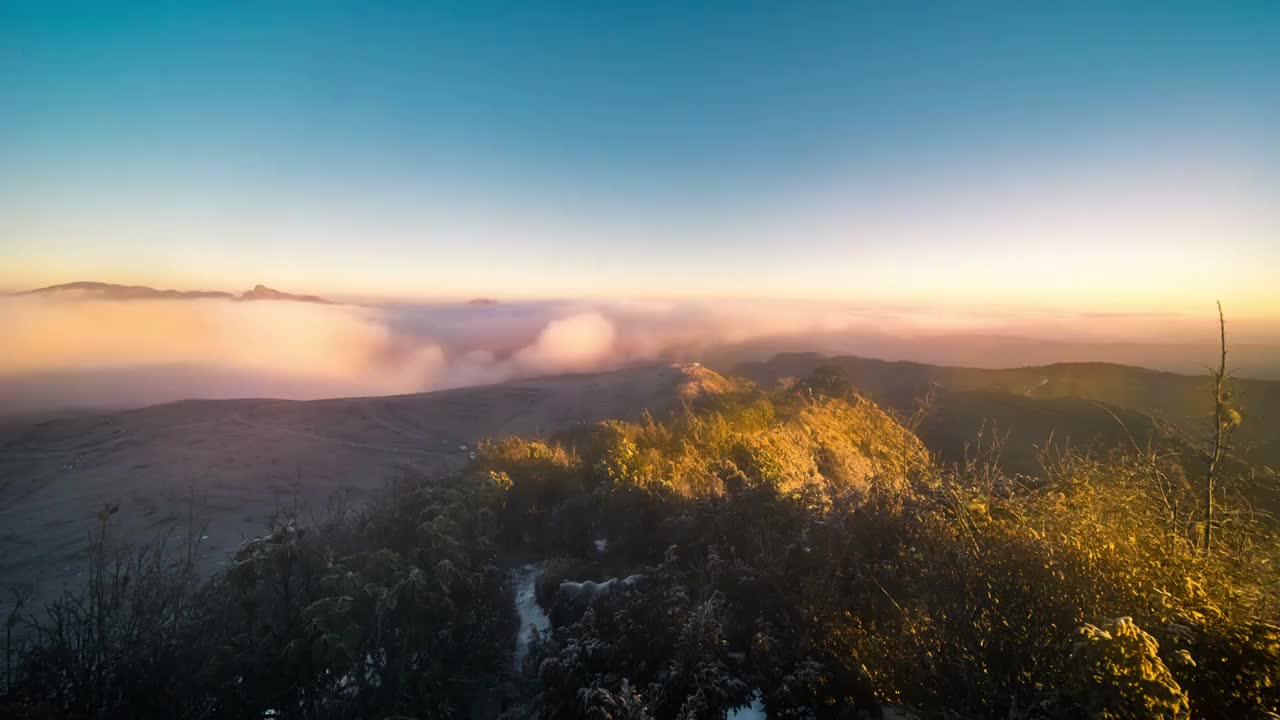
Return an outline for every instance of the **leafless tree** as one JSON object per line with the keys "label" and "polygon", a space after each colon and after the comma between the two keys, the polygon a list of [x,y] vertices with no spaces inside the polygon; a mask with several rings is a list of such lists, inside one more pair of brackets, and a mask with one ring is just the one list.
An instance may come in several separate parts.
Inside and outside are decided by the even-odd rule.
{"label": "leafless tree", "polygon": [[1201,453],[1207,465],[1204,500],[1203,549],[1207,556],[1211,550],[1215,484],[1222,462],[1229,450],[1233,432],[1240,422],[1240,415],[1231,405],[1232,392],[1230,386],[1230,378],[1226,366],[1227,351],[1224,314],[1219,300],[1217,304],[1220,330],[1220,361],[1217,369],[1209,369],[1213,381],[1214,411],[1212,432]]}

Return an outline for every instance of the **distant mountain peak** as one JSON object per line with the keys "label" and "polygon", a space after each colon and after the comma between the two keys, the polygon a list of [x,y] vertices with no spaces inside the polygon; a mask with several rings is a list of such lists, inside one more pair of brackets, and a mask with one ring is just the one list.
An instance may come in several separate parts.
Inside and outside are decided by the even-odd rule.
{"label": "distant mountain peak", "polygon": [[30,290],[20,294],[29,295],[49,295],[61,293],[75,293],[81,296],[114,300],[164,299],[232,298],[230,293],[215,291],[182,291],[170,289],[160,290],[145,286],[125,285],[92,281],[77,281]]}
{"label": "distant mountain peak", "polygon": [[319,296],[288,293],[273,289],[258,283],[253,289],[243,293],[239,298],[246,301],[259,300],[280,300],[326,304],[333,304],[330,300]]}
{"label": "distant mountain peak", "polygon": [[228,299],[241,301],[270,300],[332,304],[332,301],[319,296],[295,294],[279,291],[260,284],[238,296],[223,291],[183,291],[170,289],[160,290],[146,286],[117,284],[91,281],[77,281],[30,290],[20,294],[29,295],[50,295],[62,293],[74,293],[78,296],[98,299],[121,300],[166,299]]}

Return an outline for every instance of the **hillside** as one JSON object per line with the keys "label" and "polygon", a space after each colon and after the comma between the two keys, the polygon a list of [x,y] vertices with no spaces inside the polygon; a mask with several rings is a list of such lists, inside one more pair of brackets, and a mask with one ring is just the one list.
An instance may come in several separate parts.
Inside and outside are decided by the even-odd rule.
{"label": "hillside", "polygon": [[[1049,446],[1072,447],[1079,451],[1100,450],[1130,445],[1131,439],[1144,445],[1149,438],[1159,441],[1165,439],[1163,429],[1148,416],[1077,397],[1034,399],[994,389],[936,391],[932,411],[922,418],[916,432],[929,448],[946,460],[959,462],[967,457],[974,458],[995,440],[1002,443],[999,460],[1005,471],[1033,476],[1041,471],[1038,450]],[[895,408],[909,409],[917,396],[914,391],[901,390],[884,394],[884,402]]]}
{"label": "hillside", "polygon": [[103,504],[117,505],[116,528],[124,537],[143,538],[176,525],[192,510],[207,523],[205,547],[222,552],[261,530],[272,513],[293,506],[319,512],[335,492],[363,499],[403,472],[440,474],[464,468],[477,441],[516,434],[537,436],[608,418],[636,418],[646,411],[662,414],[705,392],[718,376],[705,370],[688,373],[681,367],[651,366],[606,373],[567,376],[403,396],[305,401],[258,399],[185,401],[120,412],[66,412],[33,420],[0,419],[0,588],[55,589],[77,577],[87,522]]}
{"label": "hillside", "polygon": [[[37,718],[36,703],[88,717],[275,717],[279,707],[301,707],[303,716],[569,720],[680,718],[710,720],[756,716],[849,720],[856,717],[1051,720],[1115,717],[1176,720],[1263,717],[1280,709],[1280,614],[1275,525],[1223,503],[1213,551],[1199,548],[1200,505],[1170,459],[1123,452],[1102,458],[1064,452],[1035,484],[985,465],[951,470],[934,465],[920,440],[880,407],[826,373],[807,376],[788,389],[767,392],[693,365],[544,381],[532,404],[616,412],[640,396],[663,400],[652,412],[567,424],[560,432],[501,437],[451,453],[456,471],[430,474],[414,468],[365,503],[333,505],[320,517],[282,507],[265,532],[223,553],[225,570],[199,583],[187,554],[143,548],[136,576],[115,574],[106,541],[125,509],[107,505],[96,513],[86,589],[69,588],[22,659],[13,715]],[[409,423],[424,397],[240,406],[254,433],[333,439],[315,424],[331,409],[353,420]],[[465,390],[438,419],[452,425],[487,396]],[[489,389],[508,401],[490,422],[518,409],[528,384]],[[146,410],[171,427],[181,404]],[[405,437],[399,451],[429,453],[433,443]],[[391,450],[350,441],[373,457]]]}
{"label": "hillside", "polygon": [[[1015,430],[1018,439],[1012,448],[1022,462],[1033,443],[1042,442],[1052,430],[1057,440],[1083,444],[1100,438],[1108,444],[1127,440],[1128,433],[1141,443],[1154,428],[1152,420],[1167,422],[1184,434],[1199,436],[1213,407],[1205,378],[1104,363],[1068,363],[1008,369],[980,369],[884,361],[851,356],[828,357],[813,353],[788,353],[764,362],[741,364],[734,372],[769,387],[786,378],[803,376],[824,365],[840,368],[856,387],[899,411],[911,412],[915,399],[934,387],[940,415],[927,424],[923,432],[946,436],[938,448],[954,460],[961,433],[972,432],[974,420],[991,419],[1000,427]],[[1238,455],[1247,462],[1275,469],[1280,468],[1280,382],[1250,379],[1235,380],[1236,400],[1245,419],[1238,434]],[[1127,434],[1098,404],[1107,406],[1127,426]]]}

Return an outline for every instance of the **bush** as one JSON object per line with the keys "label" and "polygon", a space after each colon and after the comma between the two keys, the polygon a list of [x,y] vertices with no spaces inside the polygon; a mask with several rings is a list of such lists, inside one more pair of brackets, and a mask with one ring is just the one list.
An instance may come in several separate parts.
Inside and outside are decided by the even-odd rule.
{"label": "bush", "polygon": [[[306,717],[492,717],[508,701],[508,717],[716,717],[759,696],[771,717],[841,718],[893,702],[925,717],[1236,718],[1280,710],[1280,541],[1271,520],[1224,508],[1214,553],[1196,550],[1197,514],[1180,483],[1176,457],[1165,452],[1048,453],[1042,478],[1010,477],[988,462],[940,470],[912,433],[829,377],[802,384],[815,392],[767,394],[735,387],[661,420],[611,421],[554,441],[506,440],[482,445],[471,471],[440,479],[410,478],[367,505],[308,528],[287,517],[233,553],[228,570],[199,587],[182,555],[145,550],[131,560],[97,553],[89,587],[56,603],[24,659],[16,694],[68,716],[258,717],[267,708],[296,708]],[[526,562],[531,551],[551,558],[536,588],[544,608],[562,580],[644,574],[644,582],[614,584],[532,641],[522,677],[509,660],[516,623],[503,563]],[[596,537],[609,541],[603,556],[591,546]]]}
{"label": "bush", "polygon": [[[771,717],[896,701],[923,713],[980,717],[1020,715],[1052,706],[1070,715],[1238,717],[1249,712],[1276,710],[1274,636],[1277,544],[1274,528],[1260,521],[1220,531],[1240,533],[1248,542],[1223,539],[1213,558],[1196,552],[1184,511],[1170,516],[1168,478],[1177,474],[1176,456],[1133,452],[1097,457],[1067,452],[1050,457],[1042,480],[1004,476],[995,465],[974,463],[946,473],[932,465],[914,437],[864,399],[740,393],[661,422],[608,423],[580,448],[603,525],[635,562],[654,562],[674,542],[680,550],[666,566],[688,598],[722,597],[717,607],[732,678],[761,693]],[[666,641],[639,648],[623,623],[644,608],[666,607],[671,617],[646,621],[678,628],[688,609],[648,586],[627,603],[611,598],[570,628],[557,628],[545,650],[561,671],[544,678],[544,691],[569,713],[568,685],[603,686],[617,694],[625,677],[645,711],[660,716],[684,705],[654,705],[661,679],[637,669],[660,667],[672,651]],[[1072,652],[1077,628],[1105,622],[1120,660]],[[1107,618],[1132,616],[1120,630]],[[1146,676],[1153,686],[1131,685]]]}
{"label": "bush", "polygon": [[1107,624],[1105,629],[1088,624],[1081,627],[1071,655],[1069,682],[1071,702],[1089,717],[1109,720],[1122,718],[1136,720],[1181,720],[1189,717],[1188,698],[1160,658],[1158,643],[1152,636],[1141,630],[1129,617],[1121,617]]}

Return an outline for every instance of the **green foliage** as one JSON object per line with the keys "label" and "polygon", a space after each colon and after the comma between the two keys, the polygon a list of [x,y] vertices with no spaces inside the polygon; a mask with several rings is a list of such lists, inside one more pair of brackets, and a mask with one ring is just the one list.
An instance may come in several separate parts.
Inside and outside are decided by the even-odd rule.
{"label": "green foliage", "polygon": [[[506,701],[508,718],[719,718],[758,695],[772,718],[843,719],[894,702],[924,717],[1091,718],[1234,718],[1280,710],[1280,544],[1272,521],[1224,505],[1212,554],[1197,550],[1197,503],[1174,457],[1159,450],[1045,454],[1041,479],[1008,476],[985,457],[948,471],[934,464],[918,439],[877,407],[821,374],[774,396],[735,385],[665,418],[607,422],[553,441],[510,439],[484,444],[467,474],[402,482],[368,505],[308,528],[286,517],[232,554],[226,571],[199,587],[183,564],[154,563],[142,590],[124,590],[123,574],[97,573],[87,595],[70,595],[27,653],[18,691],[65,714],[101,717],[259,717],[266,708],[296,708],[303,717],[495,717]],[[503,554],[525,561],[531,552],[550,558],[535,594],[544,607],[555,605],[561,581],[641,576],[587,599],[585,608],[551,614],[557,625],[534,637],[522,669],[510,667],[515,623]],[[88,613],[73,598],[99,598]]]}
{"label": "green foliage", "polygon": [[95,554],[90,585],[55,604],[49,619],[32,618],[40,635],[24,657],[17,695],[52,705],[60,714],[90,717],[261,717],[268,708],[295,708],[304,717],[333,718],[381,716],[456,717],[506,671],[514,622],[504,573],[495,564],[499,519],[511,482],[499,473],[482,472],[439,480],[401,482],[362,510],[335,515],[316,528],[305,528],[292,518],[279,518],[267,534],[244,543],[231,554],[226,570],[199,587],[188,564],[179,564],[161,547],[147,548],[109,564]]}
{"label": "green foliage", "polygon": [[695,410],[685,410],[664,423],[648,418],[639,423],[603,422],[580,451],[599,484],[669,493],[688,498],[722,494],[745,484],[761,484],[793,492],[812,485],[831,487],[855,484],[867,489],[873,481],[895,483],[907,478],[918,479],[928,466],[928,458],[919,441],[871,403],[789,395],[772,396],[749,392],[726,395]]}
{"label": "green foliage", "polygon": [[[725,635],[724,596],[714,591],[704,599],[689,595],[690,578],[674,554],[670,554],[646,580],[646,592],[605,596],[596,607],[574,623],[559,629],[537,646],[539,691],[534,704],[536,718],[655,717],[705,718],[722,717],[725,710],[748,702],[749,687],[728,670],[733,663]],[[612,715],[613,708],[626,709],[622,715]],[[592,690],[583,697],[584,687]]]}
{"label": "green foliage", "polygon": [[[915,400],[929,388],[939,389],[936,410],[919,429],[922,440],[950,462],[960,462],[979,425],[989,418],[1012,435],[1004,459],[1009,470],[1030,474],[1038,470],[1034,448],[1044,445],[1051,432],[1057,440],[1083,449],[1096,440],[1108,446],[1128,445],[1130,434],[1141,444],[1150,435],[1160,436],[1167,424],[1185,438],[1200,437],[1205,418],[1214,416],[1215,401],[1202,376],[1177,374],[1108,363],[1061,363],[1043,366],[999,369],[964,368],[878,360],[848,356],[830,358],[810,353],[785,353],[761,363],[752,363],[738,368],[746,377],[769,388],[785,377],[801,377],[821,368],[834,368],[845,375],[859,391],[885,406],[910,414]],[[1258,470],[1256,479],[1242,485],[1257,505],[1280,512],[1280,488],[1275,474],[1280,468],[1280,381],[1254,379],[1234,379],[1230,411],[1222,416],[1238,424],[1236,453]],[[1114,412],[1128,430],[1115,421],[1100,404]]]}
{"label": "green foliage", "polygon": [[[928,714],[1017,717],[1051,708],[1065,716],[1132,716],[1138,706],[1203,717],[1235,717],[1279,706],[1274,638],[1277,545],[1274,527],[1245,519],[1224,527],[1223,549],[1212,558],[1195,551],[1195,524],[1184,521],[1195,500],[1175,481],[1181,471],[1171,456],[1135,451],[1102,458],[1070,453],[1045,458],[1045,480],[1030,485],[980,461],[947,473],[932,466],[912,436],[857,395],[841,400],[795,391],[771,397],[741,393],[662,422],[610,423],[576,449],[594,470],[601,530],[633,560],[654,562],[673,543],[681,561],[665,560],[663,572],[680,576],[676,600],[649,585],[628,602],[610,598],[573,626],[556,629],[545,651],[573,673],[543,677],[543,700],[574,718],[569,688],[631,681],[645,710],[660,716],[676,707],[654,705],[661,679],[636,670],[658,667],[673,654],[667,641],[641,648],[621,622],[639,612],[666,614],[642,622],[649,633],[686,622],[690,598],[722,598],[717,607],[730,662],[708,665],[720,685],[740,683],[760,692],[772,718],[894,701]],[[1150,688],[1127,696],[1128,659],[1090,672],[1111,674],[1088,685],[1081,679],[1086,656],[1072,651],[1079,628],[1130,615],[1147,633],[1118,633],[1121,644],[1149,637],[1131,661],[1183,698]],[[626,517],[654,517],[661,520],[630,525]]]}
{"label": "green foliage", "polygon": [[[560,445],[511,437],[495,442],[484,443],[477,450],[477,466],[481,472],[490,474],[502,491],[500,525],[503,542],[509,546],[528,546],[542,547],[557,540],[554,536],[563,525],[552,526],[552,512],[571,499],[582,496],[586,489],[583,462]],[[560,519],[568,523],[568,516]]]}

